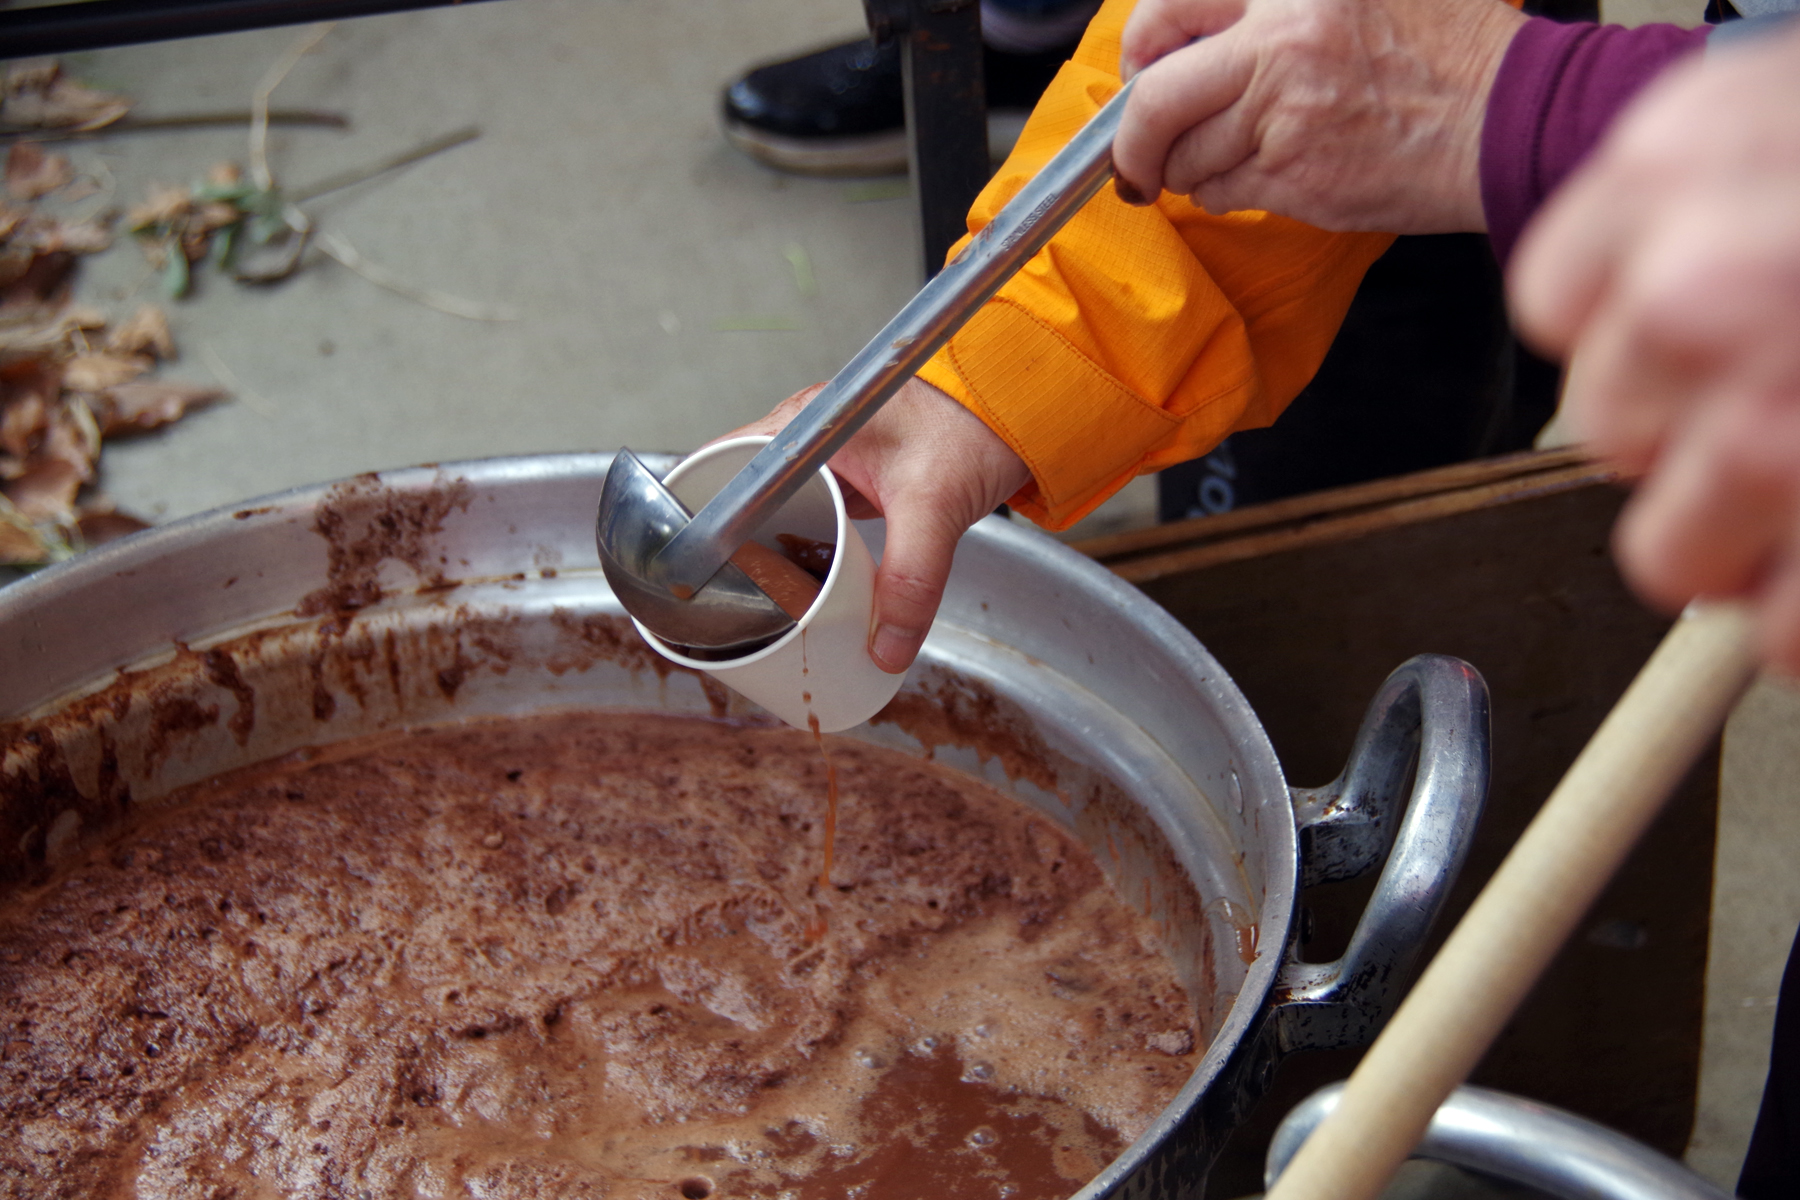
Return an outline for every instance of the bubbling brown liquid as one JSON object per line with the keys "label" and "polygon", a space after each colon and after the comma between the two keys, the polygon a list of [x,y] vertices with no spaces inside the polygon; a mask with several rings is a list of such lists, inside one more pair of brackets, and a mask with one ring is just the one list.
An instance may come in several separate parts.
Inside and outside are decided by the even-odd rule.
{"label": "bubbling brown liquid", "polygon": [[[807,732],[644,714],[571,714],[437,728],[305,753],[189,788],[0,909],[0,1196],[463,1196],[912,1200],[947,1195],[1043,1200],[1069,1195],[1148,1125],[1193,1070],[1196,1002],[1179,985],[1149,923],[1110,893],[1092,861],[1063,831],[983,784],[891,750],[830,738],[843,803],[833,867],[818,874],[827,769]],[[807,932],[822,904],[832,917],[822,937]]]}

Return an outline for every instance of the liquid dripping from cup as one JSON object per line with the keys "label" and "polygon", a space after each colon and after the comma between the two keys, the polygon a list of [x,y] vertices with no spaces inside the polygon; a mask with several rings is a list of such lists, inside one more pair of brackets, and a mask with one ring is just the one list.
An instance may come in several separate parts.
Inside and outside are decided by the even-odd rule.
{"label": "liquid dripping from cup", "polygon": [[[799,621],[815,603],[835,558],[835,544],[792,534],[779,534],[780,553],[754,541],[746,542],[730,559],[791,618]],[[817,914],[806,930],[809,941],[822,939],[828,928],[825,902],[830,893],[838,799],[838,783],[835,765],[824,741],[819,720],[811,708],[812,694],[804,691],[802,699],[807,706],[807,721],[826,766],[827,802],[822,863],[819,879],[820,903]],[[805,629],[801,631],[804,676],[810,672],[805,662]]]}
{"label": "liquid dripping from cup", "polygon": [[[825,743],[818,718],[809,708],[808,723],[826,767],[827,787],[826,819],[823,836],[823,850],[821,870],[819,875],[820,899],[817,915],[807,931],[808,938],[815,941],[823,937],[828,927],[826,903],[832,889],[831,878],[838,804],[838,780],[834,762]],[[810,705],[811,693],[803,693],[803,700]]]}

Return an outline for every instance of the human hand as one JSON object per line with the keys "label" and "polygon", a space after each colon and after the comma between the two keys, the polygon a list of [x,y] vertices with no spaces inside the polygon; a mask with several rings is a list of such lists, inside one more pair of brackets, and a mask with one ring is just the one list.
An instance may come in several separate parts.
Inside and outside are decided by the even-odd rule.
{"label": "human hand", "polygon": [[1628,109],[1596,152],[1527,230],[1516,255],[1511,295],[1522,330],[1539,348],[1573,359],[1564,410],[1577,436],[1642,479],[1615,532],[1615,554],[1625,575],[1650,601],[1673,608],[1696,596],[1747,596],[1757,609],[1763,650],[1772,664],[1800,673],[1800,31],[1785,31],[1757,44],[1713,51],[1657,81]]}
{"label": "human hand", "polygon": [[[851,518],[886,517],[887,533],[884,553],[877,572],[869,651],[877,666],[891,673],[904,672],[912,663],[938,609],[957,542],[969,526],[995,510],[1028,481],[1030,473],[1016,453],[974,415],[940,389],[913,378],[829,462],[843,485]],[[816,385],[789,397],[764,417],[727,436],[771,435],[786,425],[823,385]]]}
{"label": "human hand", "polygon": [[1126,77],[1140,76],[1113,147],[1121,197],[1136,203],[1170,190],[1213,213],[1262,208],[1330,230],[1422,233],[1485,230],[1479,179],[1480,136],[1489,92],[1510,39],[1526,18],[1501,0],[1142,0],[1126,25],[1121,65]]}

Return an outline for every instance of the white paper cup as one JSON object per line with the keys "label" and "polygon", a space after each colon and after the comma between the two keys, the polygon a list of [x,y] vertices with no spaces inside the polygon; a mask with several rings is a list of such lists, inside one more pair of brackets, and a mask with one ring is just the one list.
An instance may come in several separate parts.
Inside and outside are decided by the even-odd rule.
{"label": "white paper cup", "polygon": [[[806,730],[814,717],[821,732],[837,732],[868,720],[894,697],[905,677],[881,671],[867,653],[873,613],[875,563],[860,535],[847,518],[842,494],[829,469],[821,469],[752,538],[779,551],[778,533],[835,543],[836,553],[818,597],[790,631],[773,644],[743,657],[724,661],[697,660],[679,653],[634,619],[638,631],[655,651],[679,665],[706,672],[791,725]],[[662,482],[692,511],[698,511],[772,438],[759,436],[733,439],[704,448],[680,463]]]}

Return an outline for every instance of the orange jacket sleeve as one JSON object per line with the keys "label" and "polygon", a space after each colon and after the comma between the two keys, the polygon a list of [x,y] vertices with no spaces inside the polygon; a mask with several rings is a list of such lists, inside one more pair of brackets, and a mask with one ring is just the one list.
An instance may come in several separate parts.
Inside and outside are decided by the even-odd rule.
{"label": "orange jacket sleeve", "polygon": [[[1393,241],[1389,234],[1332,234],[1260,211],[1211,216],[1180,197],[1165,195],[1149,209],[1126,206],[1106,187],[918,373],[976,413],[1023,458],[1034,478],[1010,503],[1046,528],[1067,528],[1137,475],[1204,454],[1232,432],[1271,423],[1316,372],[1368,267]],[[968,228],[978,230],[1119,88],[1120,37],[1134,0],[1106,0],[1081,43],[1040,101],[1012,154],[970,209]]]}

